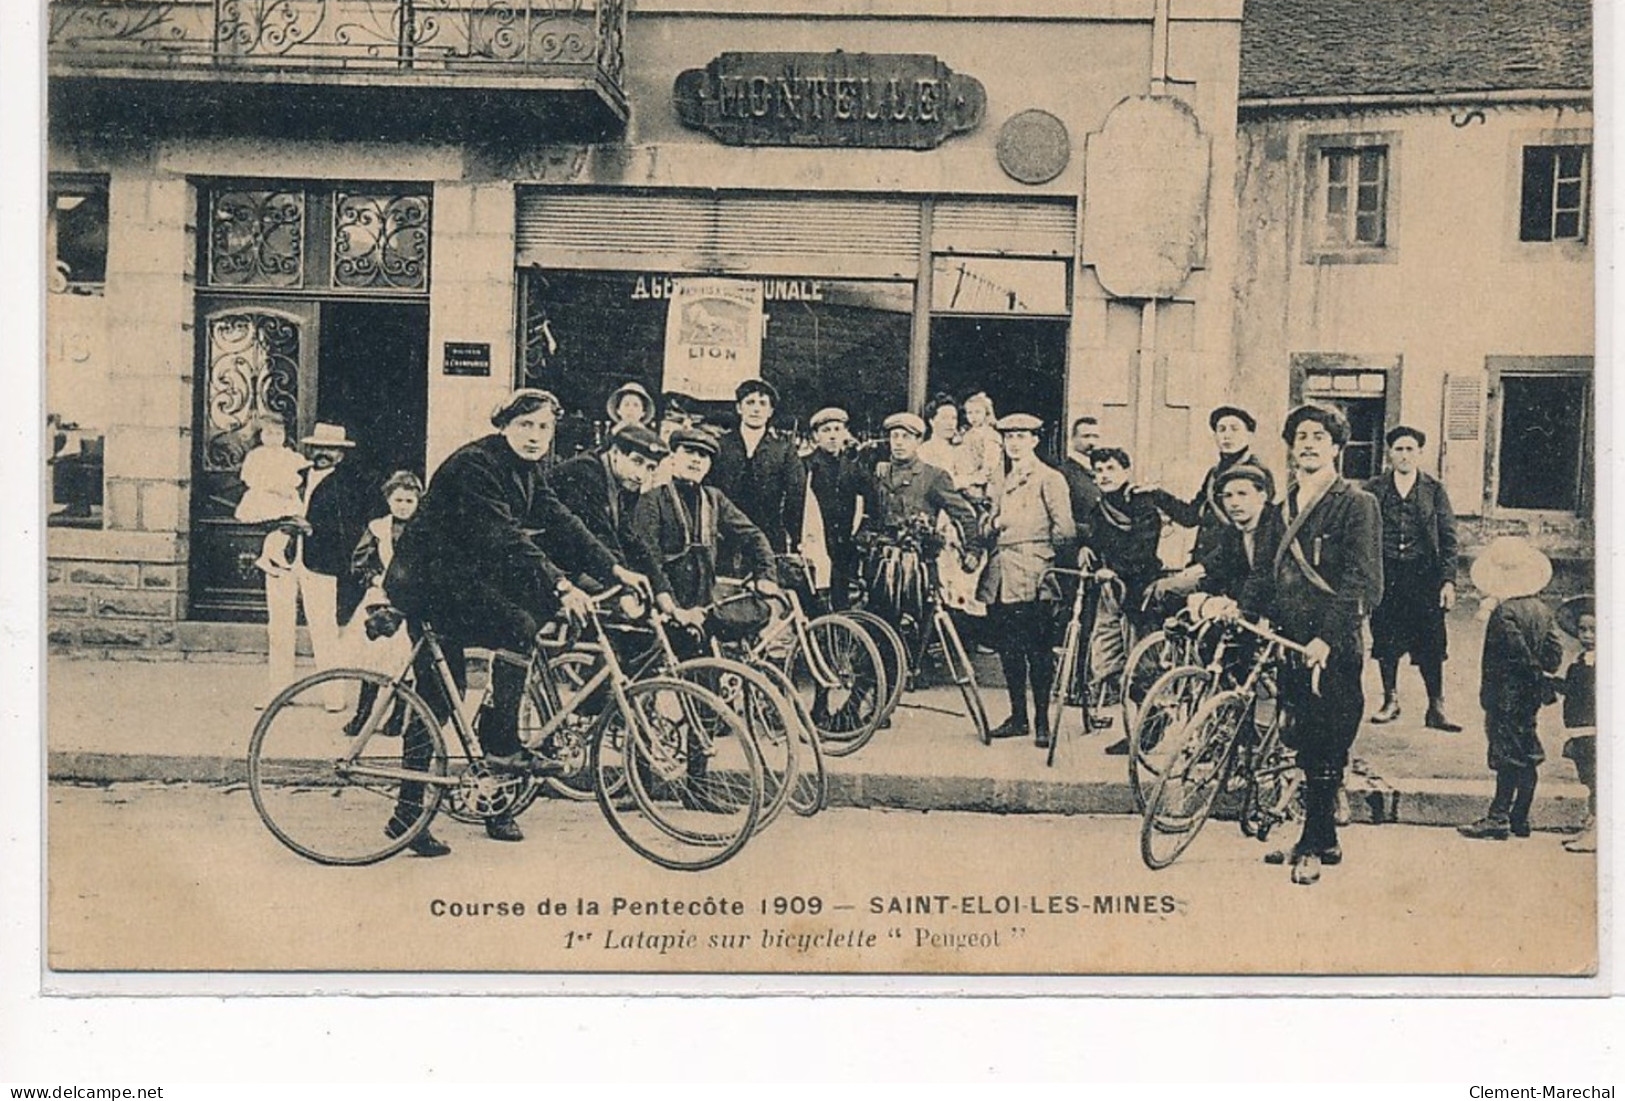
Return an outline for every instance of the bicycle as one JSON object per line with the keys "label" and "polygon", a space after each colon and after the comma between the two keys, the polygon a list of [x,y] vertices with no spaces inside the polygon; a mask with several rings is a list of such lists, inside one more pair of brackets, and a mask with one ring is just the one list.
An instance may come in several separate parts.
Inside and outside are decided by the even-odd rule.
{"label": "bicycle", "polygon": [[1198,664],[1191,643],[1198,623],[1192,601],[1164,621],[1162,626],[1146,634],[1130,649],[1122,675],[1121,700],[1126,732],[1134,730],[1138,721],[1140,709],[1151,688],[1164,673],[1180,665]]}
{"label": "bicycle", "polygon": [[915,688],[922,687],[934,643],[951,681],[957,687],[981,744],[991,744],[991,726],[966,647],[943,603],[935,561],[934,533],[924,524],[910,524],[890,539],[872,539],[866,586],[871,601],[879,601],[892,615],[892,624],[905,644],[908,683]]}
{"label": "bicycle", "polygon": [[[1273,670],[1290,656],[1305,657],[1306,649],[1262,626],[1239,618],[1231,626],[1256,638],[1260,643],[1239,683],[1214,693],[1196,710],[1145,808],[1140,837],[1141,860],[1154,871],[1169,866],[1187,849],[1206,822],[1220,794],[1233,787],[1243,791],[1242,832],[1263,838],[1285,816],[1301,779],[1289,751],[1281,742],[1281,709],[1277,706],[1266,709],[1260,730],[1260,688],[1271,683]],[[1318,687],[1318,669],[1312,681]]]}
{"label": "bicycle", "polygon": [[[1130,787],[1136,811],[1144,811],[1147,791],[1163,773],[1163,760],[1196,710],[1221,683],[1226,668],[1224,660],[1229,648],[1220,623],[1194,613],[1169,620],[1164,627],[1166,638],[1160,649],[1166,658],[1180,662],[1162,671],[1143,693],[1128,731],[1129,746],[1128,763]],[[1150,667],[1150,662],[1142,655],[1142,667]]]}
{"label": "bicycle", "polygon": [[1048,702],[1049,729],[1045,732],[1048,742],[1045,767],[1054,767],[1064,726],[1064,709],[1071,704],[1079,707],[1084,731],[1091,729],[1091,712],[1088,688],[1088,651],[1085,619],[1091,582],[1095,579],[1094,571],[1054,567],[1045,570],[1040,580],[1040,588],[1054,580],[1070,577],[1075,582],[1069,612],[1060,646],[1055,648],[1055,669]]}
{"label": "bicycle", "polygon": [[[431,622],[422,622],[407,666],[394,676],[357,669],[324,669],[279,692],[256,724],[248,754],[249,787],[257,813],[274,836],[295,853],[322,864],[357,865],[381,861],[407,848],[428,826],[450,792],[482,818],[512,811],[529,778],[486,763]],[[602,628],[603,606],[628,594],[612,589],[592,601],[579,645],[596,650],[603,660],[575,694],[561,700],[542,728],[543,742],[595,699],[603,701],[591,724],[591,765],[599,805],[614,831],[635,851],[660,866],[683,871],[714,867],[737,854],[752,834],[763,803],[762,761],[738,716],[710,691],[681,679],[659,676],[634,681],[624,672]],[[410,680],[420,658],[426,656],[448,707],[440,720]],[[361,722],[322,706],[335,695],[353,709],[364,685],[376,690]],[[550,676],[540,643],[531,666],[539,677]],[[450,722],[457,754],[448,754],[443,725]]]}

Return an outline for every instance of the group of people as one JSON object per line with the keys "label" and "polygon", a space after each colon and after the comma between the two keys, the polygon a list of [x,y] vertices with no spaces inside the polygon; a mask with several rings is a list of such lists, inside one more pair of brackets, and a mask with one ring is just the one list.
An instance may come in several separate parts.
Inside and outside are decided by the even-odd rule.
{"label": "group of people", "polygon": [[[1266,617],[1308,657],[1282,673],[1281,691],[1304,780],[1304,832],[1292,849],[1271,855],[1304,884],[1340,860],[1336,804],[1351,746],[1366,713],[1362,678],[1368,617],[1385,696],[1373,722],[1398,719],[1397,673],[1406,654],[1420,668],[1428,697],[1427,726],[1459,732],[1444,710],[1445,612],[1454,604],[1457,540],[1448,495],[1416,462],[1426,434],[1406,426],[1388,433],[1389,471],[1361,486],[1338,474],[1350,427],[1338,408],[1310,403],[1292,410],[1282,429],[1293,475],[1285,494],[1251,447],[1258,422],[1242,407],[1220,406],[1209,418],[1218,458],[1190,499],[1135,482],[1128,452],[1102,443],[1098,420],[1085,415],[1072,422],[1067,455],[1054,467],[1038,456],[1043,420],[1025,412],[998,417],[987,395],[933,399],[925,417],[901,410],[883,419],[883,445],[858,446],[847,410],[833,405],[810,416],[810,445],[772,426],[780,396],[766,380],[750,379],[735,391],[735,422],[720,431],[675,395],[657,404],[645,388],[630,382],[611,394],[603,445],[561,461],[550,456],[562,406],[547,390],[516,389],[492,410],[493,433],[457,449],[423,489],[409,474],[391,479],[387,511],[339,556],[322,543],[344,543],[345,517],[323,513],[321,483],[345,455],[342,429],[317,426],[290,510],[266,541],[268,595],[293,581],[311,619],[318,663],[333,664],[327,618],[340,623],[328,580],[343,569],[378,588],[412,623],[433,622],[459,688],[468,647],[526,649],[546,618],[585,614],[591,588],[616,582],[644,588],[675,621],[701,628],[724,575],[770,592],[779,585],[779,556],[798,556],[834,609],[879,592],[865,562],[903,537],[925,547],[945,595],[961,579],[960,611],[985,615],[1004,670],[1011,713],[991,734],[1046,744],[1057,590],[1044,582],[1051,566],[1081,564],[1100,582],[1092,599],[1088,678],[1097,716],[1108,713],[1131,642],[1174,600],[1197,589],[1221,598],[1220,608]],[[497,662],[479,738],[491,766],[536,772],[550,765],[520,745],[518,723],[523,671]],[[1196,529],[1189,564],[1165,570],[1158,549],[1166,522]],[[291,618],[272,607],[273,681],[291,680]],[[1510,778],[1503,816],[1526,815],[1533,769]],[[511,817],[485,823],[494,840],[522,839]],[[411,845],[422,856],[449,850],[426,830]],[[391,831],[415,819],[409,784]],[[285,668],[276,648],[279,630],[290,635]],[[428,701],[443,716],[455,701]],[[439,683],[425,668],[418,683]]]}

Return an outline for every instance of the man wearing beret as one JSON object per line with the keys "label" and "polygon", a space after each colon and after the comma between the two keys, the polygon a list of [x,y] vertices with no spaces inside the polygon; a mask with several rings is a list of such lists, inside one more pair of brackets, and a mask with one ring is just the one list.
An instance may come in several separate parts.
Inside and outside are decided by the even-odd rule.
{"label": "man wearing beret", "polygon": [[1381,510],[1384,597],[1371,616],[1372,647],[1382,678],[1383,702],[1372,723],[1391,723],[1401,716],[1397,687],[1400,659],[1408,654],[1421,673],[1428,699],[1425,723],[1428,728],[1454,733],[1462,729],[1444,713],[1442,668],[1447,656],[1446,612],[1454,606],[1457,563],[1457,538],[1454,513],[1447,494],[1439,481],[1417,467],[1421,451],[1427,444],[1423,431],[1402,424],[1386,433],[1390,469],[1367,482],[1365,489],[1375,497]]}
{"label": "man wearing beret", "polygon": [[[858,502],[866,490],[867,474],[848,446],[848,415],[844,409],[829,407],[818,411],[809,420],[815,448],[806,460],[811,504],[815,503],[818,510],[824,545],[823,550],[830,563],[829,590],[832,608],[840,610],[850,606],[852,585],[857,573],[857,552],[854,536]],[[813,536],[804,530],[804,537],[809,541]]]}
{"label": "man wearing beret", "polygon": [[[761,379],[747,379],[736,389],[737,426],[722,436],[711,473],[711,483],[744,512],[767,538],[774,554],[788,553],[799,545],[805,504],[805,472],[793,439],[769,427],[779,398],[775,387]],[[727,561],[724,572],[735,572],[738,563]]]}
{"label": "man wearing beret", "polygon": [[601,452],[585,452],[561,463],[547,474],[547,482],[561,500],[604,545],[620,556],[623,562],[634,562],[641,571],[647,568],[641,560],[641,545],[630,537],[631,517],[640,496],[650,485],[660,460],[669,452],[667,446],[653,430],[635,423],[615,428]]}
{"label": "man wearing beret", "polygon": [[[598,580],[646,585],[648,579],[630,570],[560,500],[544,479],[540,464],[552,447],[560,407],[556,397],[544,390],[523,387],[500,402],[490,417],[496,432],[460,447],[435,471],[415,517],[402,531],[385,582],[390,598],[414,623],[432,620],[457,688],[466,687],[466,647],[528,651],[541,622],[560,611],[583,616],[589,599],[571,578],[582,574]],[[490,707],[479,722],[478,735],[488,765],[502,770],[533,770],[547,763],[533,761],[519,741],[518,716],[526,669],[497,661],[491,672]],[[402,784],[396,816],[386,828],[395,837],[417,817],[422,798],[421,784]],[[510,814],[486,819],[487,835],[501,841],[519,841],[524,836]],[[417,672],[419,689],[440,684],[431,653],[421,652]],[[402,749],[405,767],[424,767],[428,749],[408,736]],[[410,847],[421,855],[441,855],[448,848],[424,831]],[[424,693],[431,708],[442,721],[456,703],[437,690]]]}
{"label": "man wearing beret", "polygon": [[1196,495],[1186,502],[1159,488],[1146,491],[1158,508],[1176,524],[1198,529],[1191,555],[1191,562],[1201,561],[1213,550],[1228,522],[1217,496],[1216,477],[1237,464],[1248,463],[1266,471],[1268,497],[1274,497],[1274,480],[1252,452],[1252,442],[1257,420],[1247,411],[1236,406],[1224,405],[1213,410],[1208,421],[1218,449],[1218,462],[1208,470]]}
{"label": "man wearing beret", "polygon": [[1286,498],[1286,526],[1272,562],[1272,617],[1282,635],[1306,647],[1306,657],[1281,669],[1279,685],[1289,722],[1283,734],[1304,774],[1305,819],[1302,834],[1290,852],[1271,852],[1266,861],[1291,864],[1294,884],[1317,883],[1323,866],[1342,862],[1336,822],[1337,795],[1363,715],[1364,618],[1382,597],[1381,517],[1374,497],[1338,476],[1338,460],[1351,430],[1340,409],[1309,403],[1290,412],[1283,433],[1297,476]]}

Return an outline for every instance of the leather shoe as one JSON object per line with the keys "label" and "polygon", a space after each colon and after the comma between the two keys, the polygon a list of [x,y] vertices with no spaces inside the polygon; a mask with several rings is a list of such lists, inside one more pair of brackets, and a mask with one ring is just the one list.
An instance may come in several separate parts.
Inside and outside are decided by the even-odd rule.
{"label": "leather shoe", "polygon": [[1301,885],[1313,885],[1319,881],[1321,868],[1321,858],[1316,854],[1310,853],[1303,855],[1294,861],[1292,866],[1291,879],[1294,884]]}
{"label": "leather shoe", "polygon": [[505,815],[486,819],[485,826],[488,837],[494,840],[508,842],[518,842],[524,839],[523,832],[511,816]]}
{"label": "leather shoe", "polygon": [[1105,755],[1122,756],[1128,755],[1130,751],[1129,738],[1125,737],[1107,747],[1104,751]]}
{"label": "leather shoe", "polygon": [[1470,824],[1459,826],[1457,831],[1463,836],[1471,839],[1504,840],[1509,838],[1511,831],[1508,821],[1488,818],[1484,818]]}
{"label": "leather shoe", "polygon": [[[451,847],[435,837],[425,828],[406,846],[407,850],[419,856],[432,858],[447,855],[451,852]],[[409,826],[393,816],[384,828],[385,835],[392,839],[397,839],[405,833]]]}
{"label": "leather shoe", "polygon": [[1050,738],[1047,732],[1041,727],[1034,736],[1034,743],[1037,748],[1046,749],[1050,747]]}
{"label": "leather shoe", "polygon": [[1372,716],[1371,723],[1376,724],[1385,724],[1395,722],[1401,715],[1401,710],[1396,696],[1386,696],[1383,704],[1376,714]]}
{"label": "leather shoe", "polygon": [[551,776],[562,775],[566,770],[565,765],[556,758],[536,754],[522,748],[513,754],[503,755],[486,754],[482,760],[492,772],[514,775]]}
{"label": "leather shoe", "polygon": [[1520,838],[1527,838],[1531,836],[1532,832],[1531,826],[1526,822],[1521,823],[1511,823],[1510,830],[1512,836]]}
{"label": "leather shoe", "polygon": [[1428,708],[1425,717],[1425,727],[1448,733],[1458,733],[1462,731],[1462,726],[1453,722],[1443,713],[1442,709],[1436,705]]}
{"label": "leather shoe", "polygon": [[1339,846],[1333,846],[1329,848],[1321,850],[1318,855],[1322,865],[1327,867],[1339,865],[1342,861],[1343,857],[1342,851]]}
{"label": "leather shoe", "polygon": [[1024,737],[1032,733],[1026,720],[1019,720],[1013,716],[989,731],[988,737],[993,740],[1016,737]]}

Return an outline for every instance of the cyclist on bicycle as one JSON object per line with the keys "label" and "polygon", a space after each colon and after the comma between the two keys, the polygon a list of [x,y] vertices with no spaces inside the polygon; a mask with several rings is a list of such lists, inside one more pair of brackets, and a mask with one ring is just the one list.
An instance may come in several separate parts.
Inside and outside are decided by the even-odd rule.
{"label": "cyclist on bicycle", "polygon": [[646,573],[646,564],[638,561],[643,549],[631,536],[631,520],[641,494],[649,488],[661,459],[667,455],[669,448],[653,430],[636,424],[617,427],[602,452],[586,452],[560,463],[547,474],[547,482],[565,506],[578,517],[601,543]]}
{"label": "cyclist on bicycle", "polygon": [[[572,573],[632,585],[647,585],[647,578],[627,568],[559,499],[543,478],[541,462],[550,450],[561,406],[549,391],[525,388],[514,391],[493,409],[491,422],[496,432],[458,448],[434,473],[417,513],[403,531],[385,583],[392,600],[411,621],[432,620],[457,687],[466,691],[466,648],[472,646],[528,651],[541,623],[561,610],[573,616],[585,616],[590,598],[572,581]],[[523,750],[518,735],[518,713],[524,686],[525,668],[497,662],[491,672],[490,705],[477,731],[487,765],[498,770],[537,770],[546,766]],[[387,828],[395,837],[418,816],[411,809],[423,797],[418,785],[402,784],[400,810]],[[524,836],[510,815],[486,820],[487,835],[496,840],[519,841]],[[404,767],[423,767],[425,749],[408,734],[403,750]],[[441,855],[448,848],[424,831],[411,846],[421,855]],[[439,683],[427,649],[421,655],[416,681],[421,687]],[[442,722],[456,703],[437,691],[428,693],[426,701]]]}

